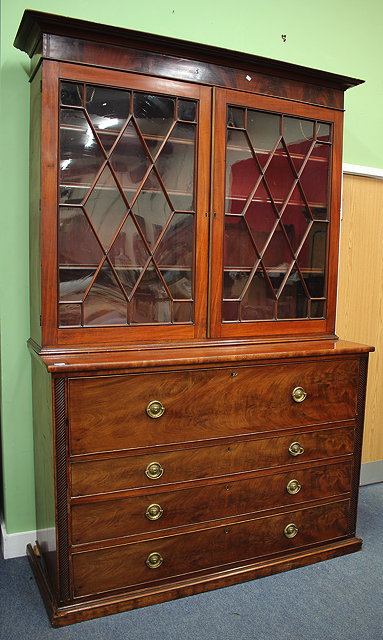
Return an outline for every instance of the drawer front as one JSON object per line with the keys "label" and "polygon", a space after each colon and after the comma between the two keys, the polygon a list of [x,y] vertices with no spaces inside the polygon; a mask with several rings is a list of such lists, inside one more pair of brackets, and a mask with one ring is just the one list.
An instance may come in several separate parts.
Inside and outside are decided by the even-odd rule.
{"label": "drawer front", "polygon": [[[354,418],[356,411],[358,360],[328,360],[219,369],[83,378],[69,379],[70,450],[72,454],[108,451],[182,442],[187,442],[343,420]],[[147,414],[147,407],[153,400],[161,402],[165,409],[162,417],[152,418]],[[295,387],[303,387],[308,397],[298,404],[291,396]]]}
{"label": "drawer front", "polygon": [[[75,462],[71,464],[72,495],[77,496],[124,490],[137,487],[151,487],[164,484],[238,473],[281,465],[295,465],[301,462],[351,454],[354,446],[354,427],[320,430],[313,432],[298,433],[291,436],[285,436],[248,441],[233,442],[228,445],[218,445],[185,449],[175,451],[85,462]],[[152,462],[156,462],[161,476],[157,478],[148,478],[145,472]],[[300,446],[291,449],[296,455],[291,454],[288,449],[295,443]]]}
{"label": "drawer front", "polygon": [[90,542],[126,536],[134,534],[220,519],[258,511],[342,494],[350,491],[352,464],[351,461],[345,463],[320,466],[253,478],[183,489],[148,494],[112,500],[73,505],[72,510],[72,540],[74,544]]}
{"label": "drawer front", "polygon": [[[348,500],[251,520],[231,525],[215,527],[187,534],[176,535],[94,551],[74,553],[72,557],[73,567],[74,593],[76,597],[155,582],[166,579],[174,579],[188,574],[213,568],[223,567],[235,563],[246,564],[249,560],[272,553],[293,550],[304,546],[345,536],[348,531]],[[284,533],[285,527],[294,523],[298,530],[294,538],[287,538]],[[150,554],[159,554],[163,562],[156,568],[147,567],[147,563],[160,561],[159,556]]]}

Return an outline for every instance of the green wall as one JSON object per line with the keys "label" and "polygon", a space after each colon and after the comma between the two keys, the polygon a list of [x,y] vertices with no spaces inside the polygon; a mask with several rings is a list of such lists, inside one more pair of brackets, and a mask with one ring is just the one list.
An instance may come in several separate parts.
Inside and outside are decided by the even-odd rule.
{"label": "green wall", "polygon": [[[344,162],[383,168],[383,158],[380,147],[383,136],[383,82],[381,70],[381,31],[383,8],[381,0],[324,0],[316,4],[301,0],[269,0],[265,3],[258,0],[199,0],[186,4],[177,0],[149,0],[129,3],[121,0],[82,2],[67,0],[65,4],[56,0],[37,0],[30,8],[234,49],[365,79],[366,84],[346,92],[346,108]],[[1,213],[0,294],[2,402],[2,439],[6,529],[9,534],[34,528],[34,497],[30,359],[26,345],[29,334],[28,267],[28,125],[29,114],[28,59],[26,55],[14,49],[12,45],[25,5],[19,0],[2,0],[1,17],[0,133],[1,137]],[[281,37],[282,33],[287,36],[285,43]]]}

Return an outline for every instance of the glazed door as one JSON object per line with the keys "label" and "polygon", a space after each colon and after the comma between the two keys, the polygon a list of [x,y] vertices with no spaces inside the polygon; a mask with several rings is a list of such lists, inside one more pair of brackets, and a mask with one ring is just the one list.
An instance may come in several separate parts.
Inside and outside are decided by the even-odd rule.
{"label": "glazed door", "polygon": [[43,180],[51,202],[56,202],[57,218],[51,235],[57,238],[57,260],[50,254],[50,286],[42,295],[47,299],[55,296],[54,317],[50,332],[57,335],[57,343],[156,341],[161,340],[191,340],[205,335],[208,223],[207,219],[210,142],[210,90],[204,87],[125,73],[60,64],[45,77],[58,118],[46,123],[53,138],[57,130],[58,162],[47,163],[53,179],[45,173]]}
{"label": "glazed door", "polygon": [[295,335],[330,333],[334,331],[337,259],[329,259],[335,252],[330,249],[337,246],[339,226],[340,184],[335,177],[340,167],[342,123],[340,112],[278,99],[226,90],[217,90],[215,116],[214,179],[214,215],[212,223],[211,296],[212,301],[211,336],[216,337]]}

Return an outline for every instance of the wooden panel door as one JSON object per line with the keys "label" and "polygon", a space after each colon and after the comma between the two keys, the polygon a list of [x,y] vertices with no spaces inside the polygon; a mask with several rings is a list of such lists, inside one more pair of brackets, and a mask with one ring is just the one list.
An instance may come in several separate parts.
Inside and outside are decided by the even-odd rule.
{"label": "wooden panel door", "polygon": [[339,228],[340,185],[339,174],[341,148],[342,118],[341,112],[283,100],[226,90],[217,90],[215,108],[214,189],[214,212],[211,275],[212,308],[211,319],[211,336],[219,337],[293,335],[333,333],[336,284],[336,252]]}

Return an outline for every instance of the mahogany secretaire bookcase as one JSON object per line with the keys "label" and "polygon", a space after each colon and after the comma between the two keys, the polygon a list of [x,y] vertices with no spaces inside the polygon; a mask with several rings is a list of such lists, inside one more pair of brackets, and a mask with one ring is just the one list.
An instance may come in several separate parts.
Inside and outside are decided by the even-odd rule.
{"label": "mahogany secretaire bookcase", "polygon": [[33,365],[37,521],[37,543],[27,550],[53,624],[61,625],[208,590],[356,551],[362,544],[355,531],[368,351],[372,348],[336,339],[335,327],[344,91],[359,80],[244,54],[26,10],[14,44],[31,56],[31,171],[30,175],[31,303],[31,349]]}

